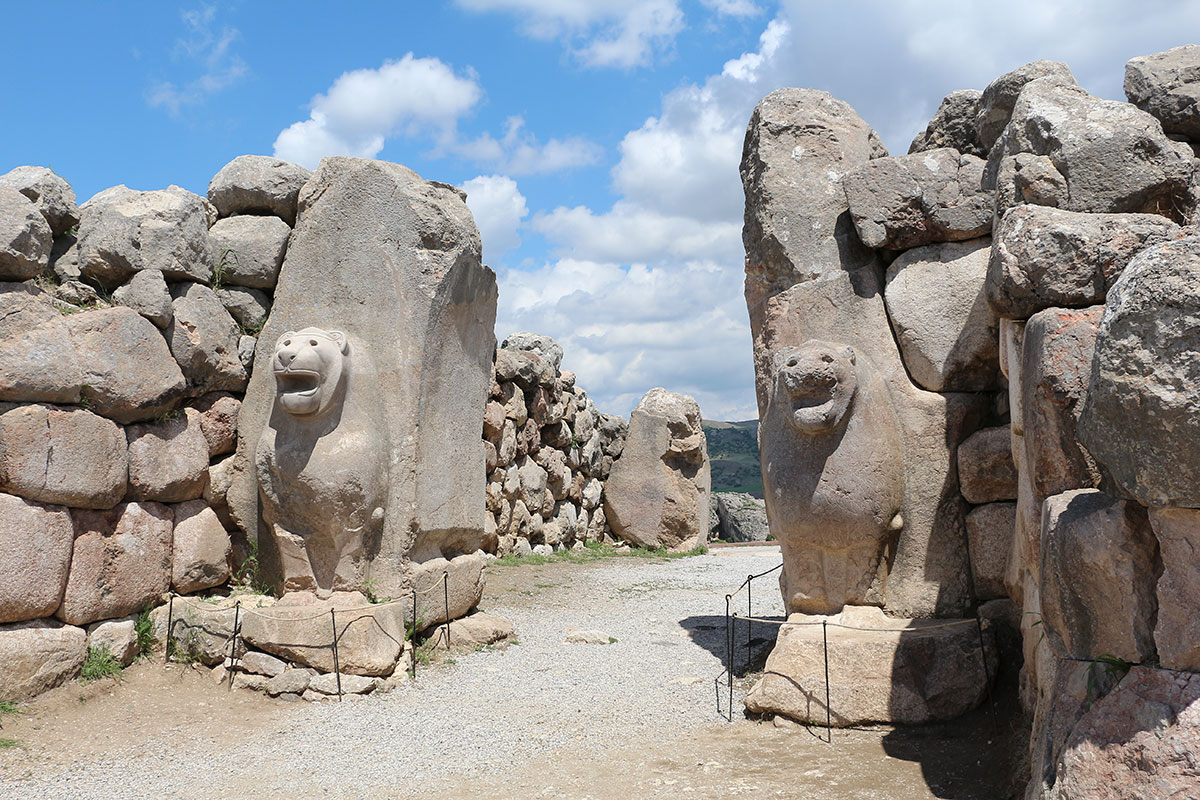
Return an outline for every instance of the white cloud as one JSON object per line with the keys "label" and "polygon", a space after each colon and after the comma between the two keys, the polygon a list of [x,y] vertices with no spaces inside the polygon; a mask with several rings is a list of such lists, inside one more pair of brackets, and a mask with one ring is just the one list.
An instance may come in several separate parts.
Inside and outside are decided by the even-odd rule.
{"label": "white cloud", "polygon": [[506,120],[504,136],[498,140],[489,133],[485,133],[475,139],[459,142],[453,148],[455,152],[478,163],[486,164],[499,172],[511,175],[545,174],[595,164],[604,151],[597,144],[581,137],[553,138],[543,143],[524,129],[524,120],[517,115]]}
{"label": "white cloud", "polygon": [[701,0],[703,5],[723,16],[751,17],[762,13],[762,9],[751,0]]}
{"label": "white cloud", "polygon": [[531,227],[556,244],[559,255],[597,261],[657,263],[665,260],[707,258],[728,261],[741,259],[740,220],[707,221],[684,215],[675,215],[628,201],[619,201],[608,212],[596,213],[584,206],[555,208],[552,212],[535,214]]}
{"label": "white cloud", "polygon": [[275,156],[312,168],[326,155],[375,156],[381,151],[387,138],[398,135],[430,135],[441,144],[454,141],[458,119],[473,108],[484,94],[473,77],[457,75],[451,67],[437,58],[418,58],[409,52],[402,59],[386,62],[378,69],[362,69],[344,73],[333,84],[328,91],[313,98],[310,119],[293,124],[280,133],[274,144]]}
{"label": "white cloud", "polygon": [[462,187],[467,193],[467,204],[474,217],[482,238],[484,261],[494,265],[507,252],[519,246],[521,242],[519,229],[528,212],[525,198],[518,189],[517,183],[509,177],[501,175],[477,176],[465,182]]}
{"label": "white cloud", "polygon": [[[527,35],[540,40],[562,40],[576,58],[588,66],[628,68],[649,65],[655,51],[668,48],[684,26],[684,16],[677,0],[457,0],[459,5],[469,10],[481,12],[497,11],[509,13],[521,19],[521,28]],[[741,0],[720,0],[727,5],[742,5]]]}
{"label": "white cloud", "polygon": [[238,29],[231,26],[216,27],[216,7],[203,5],[201,8],[182,12],[181,17],[187,31],[186,35],[175,42],[173,60],[190,62],[202,68],[202,73],[180,85],[174,81],[162,80],[152,83],[145,93],[146,102],[151,106],[165,108],[171,116],[179,116],[183,107],[201,103],[210,96],[235,83],[249,72],[245,61],[233,51],[233,45],[241,37]]}

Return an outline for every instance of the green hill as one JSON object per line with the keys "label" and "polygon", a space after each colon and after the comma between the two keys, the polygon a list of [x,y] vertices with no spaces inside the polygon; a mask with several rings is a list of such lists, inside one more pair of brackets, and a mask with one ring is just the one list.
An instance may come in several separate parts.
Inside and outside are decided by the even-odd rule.
{"label": "green hill", "polygon": [[712,482],[712,492],[747,492],[759,498],[763,498],[763,491],[757,441],[758,421],[728,422],[703,420],[703,424],[711,466]]}

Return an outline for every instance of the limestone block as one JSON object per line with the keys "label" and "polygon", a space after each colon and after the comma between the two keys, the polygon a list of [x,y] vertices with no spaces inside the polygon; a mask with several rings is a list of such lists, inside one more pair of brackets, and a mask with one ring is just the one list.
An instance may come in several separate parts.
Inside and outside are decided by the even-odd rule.
{"label": "limestone block", "polygon": [[508,638],[514,634],[514,627],[512,623],[499,616],[482,612],[478,612],[463,617],[439,629],[433,638],[434,646],[445,646],[448,638],[451,647],[465,647],[472,648],[482,645],[493,644]]}
{"label": "limestone block", "polygon": [[257,337],[253,335],[241,335],[238,340],[238,359],[249,376],[252,369],[257,345]]}
{"label": "limestone block", "polygon": [[629,434],[622,458],[615,464],[604,494],[605,514],[617,535],[632,545],[651,548],[665,547],[673,551],[685,551],[707,542],[710,469],[699,406],[693,398],[654,387],[641,399],[631,415]]}
{"label": "limestone block", "polygon": [[227,581],[230,575],[231,540],[215,512],[202,500],[193,500],[174,506],[174,524],[171,575],[172,588],[179,594],[188,594],[221,585]]}
{"label": "limestone block", "polygon": [[126,430],[129,447],[129,496],[136,500],[153,500],[163,502],[180,502],[201,497],[206,483],[209,460],[209,448],[201,429],[201,413],[188,407],[183,413],[160,422],[130,425]]}
{"label": "limestone block", "polygon": [[129,615],[152,603],[157,603],[168,588],[171,562],[173,516],[169,507],[153,502],[140,503],[123,503],[108,511],[71,510],[75,537],[70,572],[63,600],[55,615],[62,621],[77,625]]}
{"label": "limestone block", "polygon": [[500,437],[506,415],[505,406],[496,401],[492,400],[485,405],[483,434],[486,439],[495,445],[499,447]]}
{"label": "limestone block", "polygon": [[59,281],[78,280],[81,275],[78,263],[77,237],[75,233],[67,233],[55,238],[51,251],[49,261],[49,269]]}
{"label": "limestone block", "polygon": [[990,631],[985,630],[986,654],[981,653],[977,627],[973,618],[948,627],[945,620],[911,620],[886,617],[879,608],[847,606],[841,613],[830,616],[790,614],[787,625],[781,627],[776,646],[768,658],[764,676],[747,694],[744,705],[752,712],[781,714],[805,723],[824,724],[826,688],[823,633],[828,635],[830,713],[832,724],[841,727],[870,723],[918,724],[957,717],[981,703],[989,691],[985,674],[996,675],[996,657]]}
{"label": "limestone block", "polygon": [[1024,320],[1039,311],[1053,307],[1077,308],[1104,303],[1107,292],[1132,258],[1145,248],[1182,236],[1179,226],[1158,214],[1088,214],[1036,205],[1020,205],[1005,211],[994,233],[986,286],[989,303],[998,316]]}
{"label": "limestone block", "polygon": [[66,585],[74,533],[66,508],[38,504],[7,494],[0,494],[0,574],[5,577],[0,583],[0,624],[50,616],[58,607]]}
{"label": "limestone block", "polygon": [[1200,397],[1196,390],[1200,383],[1200,237],[1194,236],[1152,247],[1134,258],[1110,291],[1108,305],[1099,324],[1089,386],[1079,424],[1079,434],[1085,446],[1110,473],[1121,488],[1146,505],[1200,507]]}
{"label": "limestone block", "polygon": [[160,328],[166,328],[170,323],[173,312],[170,292],[167,286],[162,272],[156,269],[143,269],[135,273],[112,293],[112,299],[116,303],[133,309]]}
{"label": "limestone block", "polygon": [[539,385],[547,385],[553,382],[555,374],[549,354],[545,360],[534,351],[501,349],[496,351],[495,374],[498,381],[505,382],[514,382],[524,391],[530,391]]}
{"label": "limestone block", "polygon": [[1183,135],[1193,139],[1200,139],[1200,45],[1188,44],[1150,55],[1133,58],[1125,64],[1124,91],[1130,102],[1157,118],[1166,133]]}
{"label": "limestone block", "polygon": [[172,291],[173,318],[165,333],[172,354],[186,377],[189,391],[194,395],[219,390],[242,391],[246,387],[247,375],[239,357],[239,329],[213,290],[199,283],[176,284]]}
{"label": "limestone block", "polygon": [[974,504],[1017,499],[1017,472],[1011,449],[1012,433],[1008,425],[980,430],[970,436],[959,445],[957,457],[960,488],[965,499]]}
{"label": "limestone block", "polygon": [[1042,508],[1041,613],[1047,639],[1059,657],[1091,659],[1108,654],[1137,663],[1154,657],[1155,567],[1158,547],[1144,509],[1132,501],[1118,500],[1094,489],[1074,490],[1048,498]]}
{"label": "limestone block", "polygon": [[115,660],[128,667],[140,653],[135,627],[137,618],[135,614],[121,618],[102,621],[87,626],[89,648],[106,648]]}
{"label": "limestone block", "polygon": [[1013,502],[990,502],[975,508],[967,514],[965,522],[970,544],[971,565],[977,599],[987,600],[1007,597],[1005,578],[1016,525],[1017,504]]}
{"label": "limestone block", "polygon": [[232,482],[236,465],[236,457],[229,456],[210,465],[208,469],[208,476],[203,495],[204,501],[217,515],[227,530],[232,530],[238,527],[235,521],[231,518],[227,500],[227,493]]}
{"label": "limestone block", "polygon": [[292,227],[276,216],[258,216],[244,215],[222,218],[208,231],[222,284],[267,289],[275,287],[286,250]]}
{"label": "limestone block", "polygon": [[191,406],[198,412],[200,429],[208,446],[209,456],[213,457],[233,452],[236,447],[237,420],[242,402],[234,395],[224,392],[215,392],[200,397]]}
{"label": "limestone block", "polygon": [[0,282],[0,401],[74,403],[79,401],[82,377],[66,320],[55,308],[47,295],[25,284]]}
{"label": "limestone block", "polygon": [[132,309],[117,306],[70,315],[67,320],[82,377],[81,397],[93,411],[123,424],[156,418],[176,406],[185,386],[183,375],[161,335],[153,325]]}
{"label": "limestone block", "polygon": [[1044,498],[1073,489],[1099,486],[1101,476],[1093,458],[1080,442],[1078,423],[1087,395],[1091,362],[1103,305],[1080,310],[1048,309],[1031,317],[1024,329],[1020,384],[1024,450],[1024,469],[1029,471],[1037,497]]}
{"label": "limestone block", "polygon": [[60,236],[79,223],[80,215],[75,196],[69,183],[46,167],[34,166],[19,166],[0,176],[0,187],[18,191],[34,203],[49,225],[54,236]]}
{"label": "limestone block", "polygon": [[1164,667],[1200,672],[1200,564],[1195,555],[1200,548],[1200,510],[1177,508],[1149,509],[1149,520],[1159,545],[1163,573],[1157,582],[1157,614],[1154,635],[1159,661]]}
{"label": "limestone block", "polygon": [[313,174],[307,169],[276,158],[258,155],[241,155],[225,165],[211,180],[208,189],[208,198],[222,215],[270,213],[280,217],[290,225],[295,223],[299,191]]}
{"label": "limestone block", "polygon": [[270,298],[265,292],[252,288],[233,286],[227,286],[216,290],[217,297],[234,320],[242,330],[257,331],[264,325],[270,310]]}
{"label": "limestone block", "polygon": [[16,702],[25,700],[74,678],[87,655],[87,636],[84,630],[52,619],[41,619],[31,621],[0,625],[0,700]]}
{"label": "limestone block", "polygon": [[932,391],[981,391],[996,388],[998,381],[998,319],[985,300],[984,287],[990,250],[990,239],[984,238],[967,242],[932,245],[907,251],[894,261],[887,270],[885,298],[905,363],[917,385]]}
{"label": "limestone block", "polygon": [[[254,651],[248,651],[239,658],[236,665],[242,670],[271,678],[281,675],[289,668],[286,662],[262,652]],[[289,689],[288,691],[302,692],[304,687],[298,689]],[[300,670],[294,670],[303,674],[308,674]],[[225,666],[231,666],[228,661]]]}
{"label": "limestone block", "polygon": [[532,459],[523,458],[518,460],[517,465],[520,487],[517,493],[517,498],[525,503],[526,507],[532,509],[540,509],[543,505],[547,484],[547,472]]}
{"label": "limestone block", "polygon": [[10,406],[0,414],[0,489],[33,500],[82,508],[111,508],[125,495],[127,483],[127,452],[122,429],[110,421],[84,410],[43,404]]}
{"label": "limestone block", "polygon": [[501,344],[501,348],[532,353],[537,355],[543,361],[548,363],[550,371],[557,373],[562,362],[563,350],[551,337],[527,332],[517,332],[508,335]]}
{"label": "limestone block", "polygon": [[37,205],[15,189],[0,186],[0,280],[20,281],[35,277],[48,267],[53,240],[51,228],[39,211]]}
{"label": "limestone block", "polygon": [[987,151],[978,144],[978,130],[976,124],[976,117],[982,93],[978,90],[966,89],[953,91],[944,98],[926,128],[913,139],[909,149],[910,154],[945,148],[951,148],[965,154],[986,157]]}
{"label": "limestone block", "polygon": [[160,270],[168,279],[206,282],[211,279],[214,261],[208,237],[210,207],[205,199],[176,186],[154,191],[133,191],[121,184],[97,194],[82,206],[77,246],[81,274],[114,289],[142,269]]}
{"label": "limestone block", "polygon": [[1022,66],[993,80],[986,88],[979,99],[975,122],[981,148],[985,153],[989,152],[1009,123],[1017,100],[1025,85],[1038,78],[1049,78],[1067,85],[1076,85],[1075,78],[1065,63],[1040,60]]}
{"label": "limestone block", "polygon": [[528,411],[523,390],[518,385],[506,380],[501,386],[501,400],[506,418],[511,419],[518,428],[524,425],[528,418]]}

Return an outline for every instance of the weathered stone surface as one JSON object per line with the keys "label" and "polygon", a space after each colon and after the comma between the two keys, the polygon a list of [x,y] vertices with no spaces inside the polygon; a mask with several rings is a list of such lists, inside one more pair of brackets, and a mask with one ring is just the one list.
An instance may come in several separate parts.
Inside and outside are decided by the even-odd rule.
{"label": "weathered stone surface", "polygon": [[1084,307],[1104,303],[1107,292],[1132,258],[1145,248],[1180,237],[1180,227],[1158,214],[1088,214],[1035,205],[1015,206],[1005,212],[994,233],[987,279],[987,298],[994,311],[1002,317],[1026,319],[1039,311],[1053,307]]}
{"label": "weathered stone surface", "polygon": [[131,309],[120,306],[70,315],[67,320],[82,378],[81,397],[95,412],[121,423],[127,423],[155,418],[176,406],[185,386],[183,375],[161,335],[150,322]]}
{"label": "weathered stone surface", "polygon": [[[166,643],[168,616],[170,616],[172,656],[177,659],[194,660],[209,666],[219,665],[231,656],[231,641],[236,615],[239,622],[254,613],[268,613],[276,601],[274,597],[257,595],[241,595],[221,598],[176,597],[170,605],[159,605],[151,613],[156,642]],[[244,640],[239,636],[236,655],[241,659],[247,652]],[[241,609],[235,609],[240,602]]]}
{"label": "weathered stone surface", "polygon": [[35,288],[19,283],[0,282],[0,401],[74,403],[79,401],[82,378],[66,320],[54,307],[49,297]]}
{"label": "weathered stone surface", "polygon": [[259,155],[241,155],[225,165],[211,180],[208,189],[208,198],[224,217],[234,214],[263,213],[274,214],[291,224],[295,222],[297,211],[297,198],[300,190],[313,174],[308,170],[277,158]]}
{"label": "weathered stone surface", "polygon": [[237,523],[231,518],[226,496],[234,476],[237,460],[235,456],[229,456],[221,460],[211,464],[208,471],[209,477],[203,495],[204,500],[217,515],[228,531],[238,528]]}
{"label": "weathered stone surface", "polygon": [[1136,663],[1154,658],[1155,569],[1158,547],[1144,508],[1133,502],[1115,499],[1097,490],[1086,489],[1066,492],[1047,499],[1043,505],[1042,520],[1041,610],[1046,637],[1058,656],[1087,659],[1109,654]]}
{"label": "weathered stone surface", "polygon": [[242,330],[256,332],[262,328],[270,311],[270,298],[262,291],[250,288],[233,286],[216,289],[216,295],[222,304]]}
{"label": "weathered stone surface", "polygon": [[1180,209],[1190,207],[1188,186],[1193,172],[1193,153],[1188,145],[1168,140],[1157,120],[1129,104],[1096,98],[1081,89],[1048,77],[1027,84],[1016,101],[1011,122],[990,156],[984,188],[996,187],[996,215],[1019,203],[1047,205],[1078,212],[1139,212],[1180,215]]}
{"label": "weathered stone surface", "polygon": [[81,274],[114,288],[129,279],[134,272],[144,269],[159,269],[168,279],[207,282],[212,276],[214,261],[208,238],[209,218],[208,204],[203,198],[174,185],[165,190],[135,191],[121,185],[100,192],[82,206],[77,247]]}
{"label": "weathered stone surface", "polygon": [[241,335],[238,341],[238,359],[249,376],[253,367],[258,341],[256,336],[248,335]]}
{"label": "weathered stone surface", "polygon": [[126,430],[129,452],[129,496],[136,500],[153,500],[163,502],[179,502],[199,498],[203,493],[207,477],[209,449],[201,428],[201,413],[189,407],[182,413],[160,422],[130,425]]}
{"label": "weathered stone surface", "polygon": [[710,470],[699,406],[691,397],[656,388],[646,393],[632,413],[629,434],[622,458],[615,464],[604,495],[606,517],[619,537],[637,546],[685,551],[707,542]]}
{"label": "weathered stone surface", "polygon": [[970,544],[970,553],[973,579],[977,599],[988,600],[1007,597],[1005,579],[1015,528],[1017,507],[1015,502],[990,502],[973,509],[966,515],[965,522]]}
{"label": "weathered stone surface", "polygon": [[984,291],[991,240],[984,238],[967,242],[932,245],[907,251],[894,261],[887,270],[885,301],[895,328],[904,361],[916,384],[931,391],[981,391],[995,388],[998,381],[998,320],[985,298]]}
{"label": "weathered stone surface", "polygon": [[34,166],[19,166],[0,177],[0,187],[18,191],[34,203],[49,225],[54,236],[60,236],[79,223],[80,215],[75,196],[69,183],[46,167]]}
{"label": "weathered stone surface", "polygon": [[37,504],[9,494],[0,494],[0,574],[5,578],[0,583],[0,624],[50,616],[57,609],[65,589],[72,548],[73,530],[66,508]]}
{"label": "weathered stone surface", "polygon": [[1159,663],[1168,668],[1200,672],[1200,561],[1195,557],[1200,548],[1200,510],[1179,508],[1149,509],[1149,521],[1159,544],[1162,573],[1156,586],[1157,614],[1154,635]]}
{"label": "weathered stone surface", "polygon": [[378,688],[381,684],[380,679],[351,674],[341,676],[340,685],[338,675],[330,673],[314,676],[308,685],[311,691],[327,695],[337,695],[339,691],[343,694],[367,694]]}
{"label": "weathered stone surface", "polygon": [[1200,383],[1200,237],[1194,236],[1150,248],[1132,260],[1110,291],[1107,306],[1099,325],[1087,396],[1079,423],[1079,434],[1086,448],[1102,463],[1122,489],[1146,505],[1199,507],[1200,499],[1200,394],[1196,391]]}
{"label": "weathered stone surface", "polygon": [[16,190],[0,186],[0,279],[20,281],[35,277],[45,270],[49,262],[53,237],[50,227],[34,203]]}
{"label": "weathered stone surface", "polygon": [[551,383],[555,377],[549,360],[545,360],[534,351],[511,350],[502,348],[496,351],[495,374],[498,381],[515,382],[521,390],[530,391],[541,385]]}
{"label": "weathered stone surface", "polygon": [[[308,669],[286,669],[274,676],[267,682],[265,690],[271,697],[286,693],[302,694],[308,687],[313,677]],[[252,655],[247,652],[247,656]]]}
{"label": "weathered stone surface", "polygon": [[62,603],[55,614],[60,620],[77,625],[129,615],[139,610],[149,603],[156,603],[168,589],[171,560],[173,515],[170,508],[157,503],[123,503],[108,511],[71,510],[75,537],[70,573]]}
{"label": "weathered stone surface", "polygon": [[1067,85],[1076,85],[1075,78],[1065,63],[1040,60],[1022,66],[997,78],[988,85],[979,99],[975,122],[979,146],[984,153],[989,152],[1009,123],[1018,97],[1026,84],[1040,78],[1049,78]]}
{"label": "weathered stone surface", "polygon": [[1004,500],[1015,500],[1017,496],[1017,470],[1012,456],[1010,427],[1006,425],[977,431],[959,445],[957,458],[960,488],[966,500],[974,504],[981,504]]}
{"label": "weathered stone surface", "polygon": [[228,580],[230,573],[231,540],[215,512],[202,500],[194,500],[174,506],[174,525],[171,576],[172,587],[177,593],[188,594],[223,584]]}
{"label": "weathered stone surface", "polygon": [[1073,489],[1099,486],[1101,477],[1095,461],[1079,440],[1079,417],[1087,396],[1090,368],[1098,327],[1105,307],[1096,306],[1083,310],[1047,309],[1029,319],[1024,331],[1020,386],[1025,459],[1023,467],[1031,476],[1036,495],[1041,499]]}
{"label": "weathered stone surface", "polygon": [[767,521],[765,502],[746,493],[726,492],[713,492],[712,497],[716,507],[717,528],[713,534],[725,542],[766,541],[770,533]]}
{"label": "weathered stone surface", "polygon": [[156,269],[143,269],[135,273],[112,293],[113,302],[133,309],[160,328],[166,328],[170,323],[173,312],[171,295],[162,272]]}
{"label": "weathered stone surface", "polygon": [[964,154],[986,157],[987,150],[979,146],[976,119],[982,92],[970,89],[953,91],[944,98],[927,127],[913,139],[909,149],[910,154],[945,148],[952,148]]}
{"label": "weathered stone surface", "polygon": [[122,618],[102,621],[87,626],[89,648],[105,648],[121,664],[127,666],[140,654],[135,627],[137,616],[131,615]]}
{"label": "weathered stone surface", "polygon": [[[235,669],[271,678],[279,676],[288,670],[288,664],[282,660],[258,651],[248,651],[238,657],[236,664],[230,659],[226,659],[223,666],[227,669]],[[302,688],[287,690],[299,693],[303,691],[303,686]],[[295,670],[308,675],[309,670]]]}
{"label": "weathered stone surface", "polygon": [[448,629],[450,646],[473,648],[477,646],[491,644],[511,637],[515,631],[512,623],[501,617],[483,612],[477,612],[453,621],[448,625],[441,626],[431,638],[435,646],[446,646]]}
{"label": "weathered stone surface", "polygon": [[530,352],[535,354],[544,361],[548,363],[551,370],[557,373],[561,365],[564,350],[551,337],[527,332],[517,332],[508,335],[501,344],[502,349]]}
{"label": "weathered stone surface", "polygon": [[1194,795],[1200,780],[1200,768],[1194,755],[1200,750],[1200,675],[1135,666],[1111,692],[1094,704],[1080,720],[1068,740],[1057,768],[1057,780],[1049,800],[1072,800],[1076,798],[1102,798],[1106,800],[1148,800],[1152,798],[1186,798]]}
{"label": "weathered stone surface", "polygon": [[967,240],[989,235],[992,227],[993,207],[992,196],[979,188],[984,166],[983,159],[947,148],[917,154],[874,159],[846,174],[843,181],[852,219],[863,243],[874,248],[903,249],[939,242]]}
{"label": "weathered stone surface", "polygon": [[[238,457],[245,466],[227,494],[233,516],[257,534],[264,567],[294,587],[354,589],[373,577],[378,595],[406,595],[424,565],[446,563],[443,557],[473,552],[483,543],[486,476],[480,438],[481,419],[491,380],[496,292],[495,275],[481,264],[478,231],[460,194],[442,184],[429,183],[402,166],[364,159],[327,158],[301,194],[299,222],[290,243],[239,420]],[[472,594],[480,587],[478,572],[451,570],[465,584],[450,591]],[[313,369],[307,377],[291,367]]]}
{"label": "weathered stone surface", "polygon": [[1124,90],[1129,101],[1158,119],[1165,131],[1200,140],[1200,45],[1188,44],[1147,56],[1136,57],[1125,63]]}
{"label": "weathered stone surface", "polygon": [[234,216],[220,220],[210,229],[209,234],[215,260],[222,284],[270,289],[275,286],[286,251],[291,229],[287,223],[275,216]]}
{"label": "weathered stone surface", "polygon": [[111,508],[125,495],[127,482],[127,459],[124,431],[112,422],[84,410],[40,404],[30,404],[0,409],[0,489],[33,500],[82,508]]}
{"label": "weathered stone surface", "polygon": [[915,724],[954,718],[977,706],[989,691],[985,674],[996,675],[996,658],[989,631],[985,631],[987,672],[974,619],[947,627],[945,622],[888,618],[878,608],[849,606],[834,616],[790,615],[767,662],[764,677],[748,692],[744,703],[750,711],[782,714],[802,722],[825,724],[826,689],[823,632],[828,636],[831,724],[841,727],[873,722]]}
{"label": "weathered stone surface", "polygon": [[235,451],[236,445],[237,418],[241,407],[241,401],[233,395],[225,392],[215,392],[200,397],[191,405],[199,414],[199,425],[208,447],[210,458]]}
{"label": "weathered stone surface", "polygon": [[83,629],[61,623],[50,618],[0,626],[0,700],[17,702],[25,700],[70,680],[77,674],[87,654],[87,635]]}
{"label": "weathered stone surface", "polygon": [[172,354],[179,365],[187,381],[189,391],[196,394],[219,390],[241,391],[246,387],[247,375],[238,355],[240,331],[213,290],[198,283],[177,284],[172,293],[173,318],[165,333]]}

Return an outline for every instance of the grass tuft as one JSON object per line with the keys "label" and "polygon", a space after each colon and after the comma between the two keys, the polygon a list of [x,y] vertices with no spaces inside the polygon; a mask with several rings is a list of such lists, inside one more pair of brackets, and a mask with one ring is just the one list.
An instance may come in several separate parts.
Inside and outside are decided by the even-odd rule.
{"label": "grass tuft", "polygon": [[509,554],[498,558],[490,564],[498,566],[537,565],[560,562],[587,563],[610,558],[624,557],[674,560],[708,553],[707,545],[700,545],[686,552],[672,553],[661,547],[656,549],[636,548],[621,550],[609,543],[593,542],[585,542],[583,551],[564,550],[548,556],[534,553],[523,557],[515,554]]}
{"label": "grass tuft", "polygon": [[106,645],[89,646],[88,653],[81,668],[80,681],[85,684],[106,677],[119,674],[122,669],[121,663],[114,658]]}

